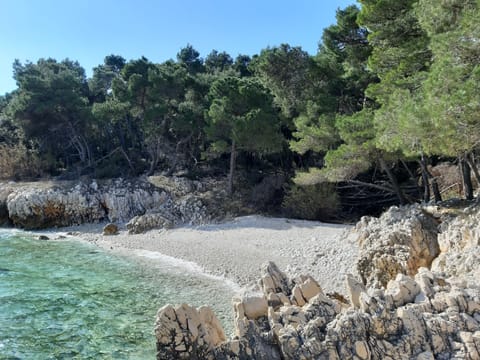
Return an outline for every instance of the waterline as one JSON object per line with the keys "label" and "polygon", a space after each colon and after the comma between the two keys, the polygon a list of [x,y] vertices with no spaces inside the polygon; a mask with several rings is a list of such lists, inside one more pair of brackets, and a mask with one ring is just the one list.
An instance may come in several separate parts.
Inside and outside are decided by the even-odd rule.
{"label": "waterline", "polygon": [[[16,231],[0,232],[0,358],[41,359],[75,358],[116,359],[146,359],[155,357],[153,326],[156,310],[167,303],[188,303],[198,306],[206,304],[212,306],[224,324],[231,324],[231,310],[230,301],[234,290],[224,281],[190,271],[181,271],[167,261],[163,267],[152,267],[132,259],[110,254],[93,246],[70,240],[54,241],[39,241],[24,233]],[[146,254],[153,256],[162,263],[156,254]]]}

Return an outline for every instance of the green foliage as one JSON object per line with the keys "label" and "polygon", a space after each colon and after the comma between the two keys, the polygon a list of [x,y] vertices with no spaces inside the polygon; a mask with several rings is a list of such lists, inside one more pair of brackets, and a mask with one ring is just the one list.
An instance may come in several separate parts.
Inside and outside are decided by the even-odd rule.
{"label": "green foliage", "polygon": [[212,50],[212,52],[206,56],[204,64],[206,71],[210,73],[220,72],[230,69],[233,64],[233,60],[231,56],[225,52],[220,52],[220,53],[216,50]]}
{"label": "green foliage", "polygon": [[250,62],[251,62],[251,58],[247,55],[238,55],[235,59],[235,60],[233,64],[233,69],[237,72],[240,77],[247,77],[252,75],[252,73],[249,68]]}
{"label": "green foliage", "polygon": [[435,1],[427,0],[419,0],[415,5],[415,9],[416,15],[420,22],[423,29],[431,36],[437,34],[455,30],[463,14],[466,10],[470,11],[476,8],[478,1],[476,0],[439,0]]}
{"label": "green foliage", "polygon": [[313,151],[322,153],[338,144],[339,139],[335,127],[335,116],[333,113],[329,114],[324,114],[319,108],[317,104],[313,102],[309,102],[306,107],[306,111],[304,112],[294,120],[296,130],[293,134],[293,137],[297,140],[289,142],[291,149],[297,153],[304,154],[308,151]]}
{"label": "green foliage", "polygon": [[294,117],[300,112],[305,96],[305,91],[310,90],[311,78],[310,74],[313,62],[310,56],[299,47],[292,47],[287,44],[282,44],[280,47],[268,48],[264,50],[251,62],[250,67],[266,88],[270,90],[274,96],[275,104],[279,106],[286,117]]}
{"label": "green foliage", "polygon": [[[434,23],[423,14],[420,18],[424,27],[429,30],[432,38],[431,47],[434,54],[434,61],[432,67],[424,84],[425,100],[425,106],[435,131],[439,135],[438,140],[431,144],[430,152],[450,156],[456,156],[473,150],[478,146],[480,139],[480,121],[478,117],[480,110],[480,26],[478,22],[480,10],[472,1],[454,1],[447,3],[443,1],[437,4],[424,0],[419,2],[419,9],[425,11],[425,9],[434,9],[439,18],[439,23]],[[452,6],[456,9],[452,16]]]}
{"label": "green foliage", "polygon": [[295,218],[311,220],[330,220],[337,215],[340,207],[340,201],[333,184],[325,183],[315,185],[301,186],[293,185],[288,191],[283,200],[282,207],[288,215]]}
{"label": "green foliage", "polygon": [[282,138],[279,132],[280,123],[278,115],[272,106],[272,98],[267,91],[258,81],[233,77],[216,80],[211,87],[209,95],[212,100],[208,113],[208,122],[206,132],[209,139],[213,141],[212,150],[219,152],[225,152],[225,144],[234,142],[237,149],[249,152],[268,153],[279,151],[282,145]]}
{"label": "green foliage", "polygon": [[195,74],[204,71],[203,61],[200,57],[200,53],[191,46],[193,45],[187,44],[187,46],[181,49],[177,55],[178,62],[184,66],[190,74]]}
{"label": "green foliage", "polygon": [[21,127],[27,139],[35,140],[39,145],[39,149],[42,154],[51,154],[55,159],[59,159],[66,164],[78,161],[86,165],[91,162],[91,153],[87,142],[89,118],[90,111],[88,105],[88,87],[84,69],[77,63],[67,59],[59,62],[53,59],[40,59],[36,64],[27,63],[23,65],[17,60],[14,64],[14,77],[18,85],[18,89],[9,105],[9,111]]}
{"label": "green foliage", "polygon": [[104,58],[104,64],[93,68],[93,74],[92,78],[88,80],[88,84],[90,91],[90,99],[96,102],[102,102],[106,100],[107,96],[111,93],[113,80],[118,77],[125,64],[125,60],[123,57],[116,55],[110,55]]}
{"label": "green foliage", "polygon": [[362,7],[359,17],[360,24],[367,27],[371,32],[368,37],[369,42],[374,47],[368,62],[369,68],[380,77],[381,83],[369,87],[367,94],[381,104],[386,104],[392,91],[398,87],[414,90],[418,87],[419,82],[416,76],[419,72],[428,70],[431,54],[428,48],[428,37],[421,27],[415,15],[414,6],[417,0],[398,1],[394,0],[360,0]]}

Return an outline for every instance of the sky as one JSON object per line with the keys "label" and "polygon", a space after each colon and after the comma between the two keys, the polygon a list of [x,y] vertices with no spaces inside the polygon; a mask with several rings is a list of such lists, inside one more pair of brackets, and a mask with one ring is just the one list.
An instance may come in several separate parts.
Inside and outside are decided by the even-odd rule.
{"label": "sky", "polygon": [[15,60],[36,62],[40,58],[70,59],[79,61],[90,77],[93,67],[103,63],[104,57],[111,54],[120,55],[129,60],[144,56],[154,62],[162,62],[169,59],[175,59],[179,50],[190,43],[204,59],[211,50],[225,51],[235,58],[239,54],[255,55],[265,48],[287,43],[293,46],[300,46],[311,54],[316,54],[323,28],[335,23],[335,10],[354,4],[356,0],[202,0],[4,0],[0,0],[0,94],[15,90],[16,84],[12,77],[12,65]]}

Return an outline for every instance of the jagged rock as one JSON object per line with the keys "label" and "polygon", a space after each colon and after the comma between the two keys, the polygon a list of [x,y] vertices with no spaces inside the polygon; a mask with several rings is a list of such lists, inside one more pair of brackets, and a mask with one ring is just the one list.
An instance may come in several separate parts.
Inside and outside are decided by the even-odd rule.
{"label": "jagged rock", "polygon": [[[426,359],[435,358],[480,359],[480,288],[463,289],[450,284],[423,267],[414,278],[401,274],[389,282],[387,289],[370,288],[359,293],[359,306],[347,308],[338,301],[327,297],[321,292],[307,301],[303,306],[293,305],[272,306],[270,302],[274,294],[280,299],[279,293],[272,293],[272,286],[265,287],[264,298],[269,298],[267,316],[252,317],[256,320],[246,318],[243,299],[235,303],[235,314],[236,338],[208,348],[207,352],[201,355],[206,359],[295,359]],[[158,342],[159,359],[164,359],[164,352],[175,347],[171,343]],[[264,269],[269,272],[262,277],[272,279],[272,268],[277,275],[277,267],[270,264]],[[168,324],[157,318],[157,328],[170,328]],[[183,350],[189,346],[174,342],[176,347]],[[183,335],[189,340],[193,335]],[[422,292],[425,296],[419,297]]]}
{"label": "jagged rock", "polygon": [[[233,300],[234,307],[236,307],[238,312],[242,312],[246,318],[251,320],[255,320],[261,317],[267,316],[268,304],[267,299],[261,294],[251,294],[247,293],[240,297]],[[240,305],[243,309],[239,309]]]}
{"label": "jagged rock", "polygon": [[320,286],[311,276],[300,276],[292,281],[293,287],[291,291],[290,302],[299,306],[303,306],[312,298],[323,291]]}
{"label": "jagged rock", "polygon": [[420,286],[411,278],[407,276],[402,274],[398,274],[395,280],[396,281],[390,280],[387,286],[385,293],[386,296],[390,296],[394,305],[394,306],[398,307],[410,302],[413,302],[416,297],[420,291]]}
{"label": "jagged rock", "polygon": [[118,227],[116,224],[112,223],[109,223],[103,227],[103,235],[109,236],[112,235],[117,235],[119,231]]}
{"label": "jagged rock", "polygon": [[[455,264],[451,253],[462,262],[470,252],[478,255],[478,210],[460,218],[443,218],[441,237],[452,236],[442,240],[442,264],[435,258],[431,271],[428,267],[438,252],[437,233],[438,217],[431,217],[419,207],[393,208],[382,220],[363,219],[363,223],[358,226],[365,251],[360,263],[367,286],[350,275],[346,280],[352,304],[346,306],[343,301],[327,297],[310,277],[302,276],[290,280],[272,263],[268,263],[258,284],[263,293],[254,298],[240,297],[234,304],[236,337],[212,347],[205,355],[206,359],[407,359],[480,359],[480,291],[479,276],[463,278],[461,271],[467,271],[469,275],[477,274],[479,261],[468,265],[456,263],[454,270],[447,265]],[[244,306],[250,301],[256,312],[247,316]],[[382,277],[380,272],[387,269],[399,270]],[[374,260],[371,267],[366,267],[366,258]],[[373,244],[375,237],[380,241],[377,248]],[[401,247],[395,247],[394,241],[399,241]],[[157,322],[157,326],[162,328],[162,322]],[[391,257],[383,258],[384,252]],[[384,226],[381,234],[380,225]],[[442,272],[436,271],[437,266]]]}
{"label": "jagged rock", "polygon": [[357,225],[358,240],[361,248],[358,264],[358,271],[364,284],[378,288],[386,286],[388,282],[396,277],[398,273],[414,276],[420,267],[429,267],[440,251],[437,239],[438,231],[438,223],[436,219],[417,205],[398,208],[392,207],[378,218],[363,217]]}
{"label": "jagged rock", "polygon": [[201,307],[197,309],[185,304],[175,308],[170,305],[163,306],[158,312],[155,327],[155,333],[157,340],[157,359],[214,359],[213,354],[213,349],[226,340],[224,332],[217,318],[210,308],[206,307]]}
{"label": "jagged rock", "polygon": [[9,217],[16,226],[29,229],[75,225],[87,222],[95,222],[107,220],[112,222],[125,221],[152,208],[161,204],[164,198],[157,188],[145,181],[139,180],[134,182],[119,179],[112,181],[107,181],[101,185],[95,183],[72,182],[36,183],[18,184],[9,194],[7,198],[7,206]]}
{"label": "jagged rock", "polygon": [[4,186],[0,186],[0,226],[5,226],[10,224],[10,220],[8,215],[8,211],[7,200],[9,194],[13,191],[12,187],[7,184],[2,185]]}
{"label": "jagged rock", "polygon": [[350,294],[350,300],[352,304],[356,309],[360,308],[360,297],[361,293],[366,291],[365,286],[360,282],[351,274],[347,274],[346,279],[346,287],[348,291]]}
{"label": "jagged rock", "polygon": [[450,217],[449,221],[444,221],[440,226],[440,232],[438,236],[438,240],[441,253],[432,263],[432,269],[438,272],[444,272],[453,276],[459,277],[471,284],[478,284],[478,279],[480,279],[480,268],[478,265],[480,262],[480,228],[478,225],[480,222],[480,206],[474,206],[458,213],[454,218]]}
{"label": "jagged rock", "polygon": [[282,293],[287,296],[291,295],[291,291],[288,279],[286,275],[278,269],[278,267],[272,262],[270,262],[263,268],[264,274],[259,283],[261,289],[263,289],[263,292],[268,295],[270,293]]}

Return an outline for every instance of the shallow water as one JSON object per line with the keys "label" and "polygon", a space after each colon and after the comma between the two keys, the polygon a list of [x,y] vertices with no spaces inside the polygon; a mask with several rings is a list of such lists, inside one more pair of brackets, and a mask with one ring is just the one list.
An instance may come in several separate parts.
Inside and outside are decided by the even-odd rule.
{"label": "shallow water", "polygon": [[211,305],[224,325],[232,324],[231,299],[234,289],[223,281],[200,274],[178,264],[156,262],[156,267],[147,266],[140,261],[107,253],[93,246],[70,240],[40,241],[25,232],[0,230],[0,359],[153,359],[155,355],[155,342],[153,328],[156,310],[167,303],[179,304],[184,302],[194,305]]}

